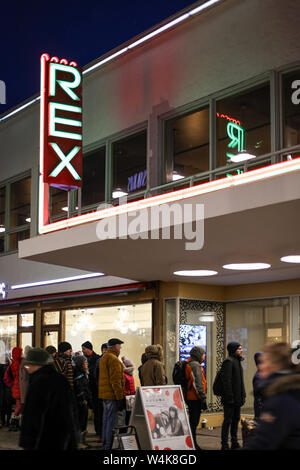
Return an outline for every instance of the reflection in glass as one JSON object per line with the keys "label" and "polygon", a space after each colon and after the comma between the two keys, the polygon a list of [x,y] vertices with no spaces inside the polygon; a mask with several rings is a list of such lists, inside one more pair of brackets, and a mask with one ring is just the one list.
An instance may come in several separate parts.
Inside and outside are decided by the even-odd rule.
{"label": "reflection in glass", "polygon": [[226,164],[231,163],[230,157],[239,153],[244,150],[253,155],[259,156],[270,152],[270,91],[269,84],[242,94],[228,97],[217,102],[217,113],[216,117],[217,127],[217,167],[225,166]]}

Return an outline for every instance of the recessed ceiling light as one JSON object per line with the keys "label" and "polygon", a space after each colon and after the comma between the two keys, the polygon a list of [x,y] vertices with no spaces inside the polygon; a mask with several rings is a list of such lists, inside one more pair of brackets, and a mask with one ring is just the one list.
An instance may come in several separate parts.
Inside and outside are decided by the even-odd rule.
{"label": "recessed ceiling light", "polygon": [[173,274],[181,276],[192,276],[196,277],[203,276],[208,276],[217,275],[218,273],[218,272],[210,270],[183,270],[179,271],[175,271]]}
{"label": "recessed ceiling light", "polygon": [[281,261],[289,263],[300,263],[300,255],[290,255],[282,257],[281,256]]}
{"label": "recessed ceiling light", "polygon": [[223,265],[224,270],[225,269],[236,270],[255,270],[266,269],[271,267],[271,265],[266,263],[234,263],[236,264],[231,264]]}

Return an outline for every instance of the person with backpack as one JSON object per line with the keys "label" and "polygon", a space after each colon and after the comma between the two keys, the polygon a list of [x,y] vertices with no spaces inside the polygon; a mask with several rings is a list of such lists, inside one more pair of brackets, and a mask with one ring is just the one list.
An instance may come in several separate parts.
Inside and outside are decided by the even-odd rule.
{"label": "person with backpack", "polygon": [[[237,436],[238,428],[238,424],[240,420],[240,408],[244,405],[246,397],[243,374],[243,369],[240,363],[244,360],[242,356],[243,351],[240,343],[236,342],[230,342],[227,346],[228,356],[223,362],[221,369],[217,375],[213,388],[215,394],[221,396],[221,400],[224,410],[224,417],[221,434],[221,450],[229,450],[228,442],[229,434],[229,429],[231,436],[231,449],[239,449],[240,447]],[[216,390],[217,382],[221,389],[222,390]]]}
{"label": "person with backpack", "polygon": [[189,412],[189,420],[194,443],[196,450],[201,450],[200,446],[197,443],[196,436],[196,432],[200,419],[202,410],[206,410],[207,408],[206,400],[207,386],[206,379],[203,367],[201,365],[205,359],[205,350],[199,346],[194,346],[190,352],[190,356],[186,362],[185,371],[186,383],[183,387],[183,393]]}
{"label": "person with backpack", "polygon": [[58,353],[53,357],[54,361],[54,366],[57,371],[62,374],[66,377],[72,389],[73,389],[73,368],[71,360],[72,352],[72,347],[70,343],[66,342],[61,342],[58,346]]}

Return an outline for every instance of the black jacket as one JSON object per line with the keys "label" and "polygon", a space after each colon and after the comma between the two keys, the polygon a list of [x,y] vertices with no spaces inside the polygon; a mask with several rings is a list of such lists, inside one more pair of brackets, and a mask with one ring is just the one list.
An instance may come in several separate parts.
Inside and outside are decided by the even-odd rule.
{"label": "black jacket", "polygon": [[300,373],[277,376],[264,390],[264,400],[258,426],[253,432],[247,440],[242,450],[300,450]]}
{"label": "black jacket", "polygon": [[223,388],[223,393],[221,397],[222,404],[229,405],[243,406],[245,402],[246,395],[245,391],[243,375],[243,369],[241,365],[242,358],[235,355],[226,358],[222,365],[221,373]]}
{"label": "black jacket", "polygon": [[85,374],[80,368],[76,367],[74,369],[74,392],[77,403],[80,406],[84,404],[86,404],[89,408],[93,409],[92,402],[92,397],[87,376]]}
{"label": "black jacket", "polygon": [[92,395],[97,397],[98,395],[98,383],[96,373],[97,361],[99,360],[100,356],[93,351],[92,355],[87,357],[86,358],[88,362],[89,376],[89,384]]}
{"label": "black jacket", "polygon": [[75,418],[76,414],[75,409],[76,406],[72,390],[67,380],[63,375],[58,373],[52,365],[48,365],[42,367],[32,374],[31,373],[23,412],[20,436],[19,445],[26,450],[72,450],[77,448],[77,435]]}

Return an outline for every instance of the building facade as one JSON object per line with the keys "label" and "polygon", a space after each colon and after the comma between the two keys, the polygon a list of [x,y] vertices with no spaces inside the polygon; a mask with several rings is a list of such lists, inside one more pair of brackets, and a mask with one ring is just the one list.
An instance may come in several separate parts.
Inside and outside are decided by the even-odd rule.
{"label": "building facade", "polygon": [[[300,80],[300,35],[297,23],[300,7],[291,0],[246,0],[222,0],[214,2],[199,1],[176,15],[83,68],[83,184],[80,190],[67,191],[51,186],[41,186],[39,161],[40,97],[36,96],[22,108],[6,113],[0,119],[0,155],[2,168],[0,182],[0,284],[2,291],[0,302],[0,340],[7,351],[14,346],[57,344],[61,340],[70,341],[75,352],[85,340],[91,340],[98,353],[102,343],[115,336],[124,338],[124,353],[138,365],[145,346],[153,342],[163,344],[169,382],[174,362],[187,354],[192,344],[202,344],[207,350],[206,370],[209,387],[209,412],[219,411],[220,404],[211,391],[213,378],[226,353],[226,343],[233,340],[241,342],[245,353],[244,369],[248,396],[244,411],[252,411],[251,383],[255,368],[253,356],[268,341],[293,341],[299,338],[300,263],[287,263],[280,258],[300,255],[298,211],[300,204],[300,109],[298,91]],[[187,206],[192,210],[183,236],[178,236],[178,215],[183,218]],[[112,228],[111,220],[123,229],[110,237],[101,237],[101,232]],[[154,229],[149,222],[149,212],[154,208],[162,210]],[[253,262],[265,264],[240,270],[227,265]],[[255,158],[241,160],[246,153]],[[41,202],[43,190],[49,196]]]}

